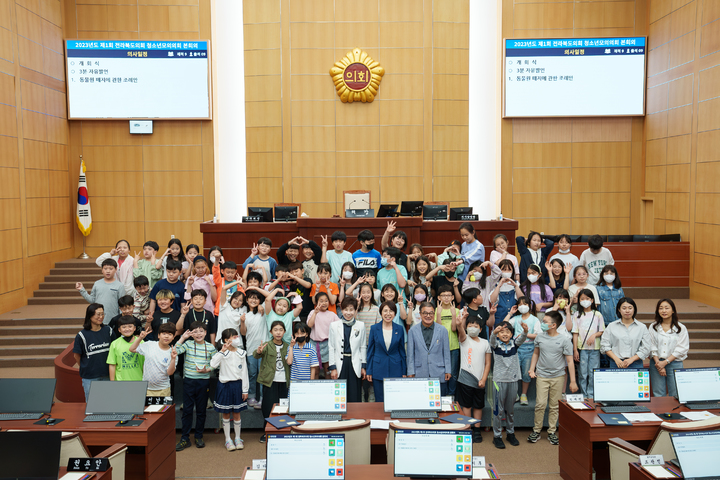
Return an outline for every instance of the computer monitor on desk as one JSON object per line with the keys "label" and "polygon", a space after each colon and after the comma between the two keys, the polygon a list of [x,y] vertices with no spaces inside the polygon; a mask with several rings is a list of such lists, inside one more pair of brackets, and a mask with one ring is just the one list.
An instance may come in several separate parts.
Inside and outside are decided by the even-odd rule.
{"label": "computer monitor on desk", "polygon": [[442,430],[396,430],[394,444],[394,477],[439,478],[472,478],[472,435],[469,430],[464,431]]}
{"label": "computer monitor on desk", "polygon": [[0,479],[26,480],[57,480],[59,471],[62,431],[33,431],[11,432],[0,432],[0,449],[3,459],[0,463]]}
{"label": "computer monitor on desk", "polygon": [[56,384],[56,379],[0,379],[0,413],[1,419],[39,419],[44,414],[51,412]]}
{"label": "computer monitor on desk", "polygon": [[271,434],[267,436],[266,467],[266,480],[339,480],[345,477],[345,463],[344,459],[345,443],[344,434],[328,434],[322,435],[312,434]]}
{"label": "computer monitor on desk", "polygon": [[138,415],[144,412],[148,381],[92,381],[85,412],[87,416],[83,421],[124,421],[131,420],[134,415]]}
{"label": "computer monitor on desk", "polygon": [[689,407],[693,406],[697,404],[704,409],[709,407],[709,404],[720,403],[720,367],[711,367],[709,368],[687,368],[675,369],[675,379],[679,402]]}
{"label": "computer monitor on desk", "polygon": [[720,446],[720,429],[710,431],[686,432],[671,432],[670,436],[677,459],[683,474],[683,478],[687,480],[720,480]]}
{"label": "computer monitor on desk", "polygon": [[288,410],[290,415],[305,414],[333,414],[340,415],[347,412],[347,384],[345,379],[338,379],[336,380],[293,380],[290,384],[288,396],[289,398],[289,406]]}
{"label": "computer monitor on desk", "polygon": [[391,418],[419,418],[426,417],[433,418],[437,417],[437,412],[441,411],[441,403],[440,382],[438,378],[416,378],[385,378],[383,382],[384,402],[384,412],[391,412]]}
{"label": "computer monitor on desk", "polygon": [[633,405],[637,402],[650,402],[650,382],[648,369],[595,369],[593,378],[594,382],[594,401],[602,404],[606,406],[614,406]]}

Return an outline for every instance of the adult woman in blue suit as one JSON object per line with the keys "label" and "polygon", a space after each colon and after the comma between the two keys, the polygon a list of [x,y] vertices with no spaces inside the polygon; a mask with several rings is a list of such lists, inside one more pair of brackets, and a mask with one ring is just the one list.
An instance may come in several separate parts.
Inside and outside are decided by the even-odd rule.
{"label": "adult woman in blue suit", "polygon": [[393,322],[397,312],[397,308],[394,302],[386,301],[381,304],[380,311],[382,322],[374,324],[370,329],[367,353],[367,380],[372,381],[374,389],[375,402],[384,402],[383,378],[405,377],[407,370],[406,356],[403,327]]}

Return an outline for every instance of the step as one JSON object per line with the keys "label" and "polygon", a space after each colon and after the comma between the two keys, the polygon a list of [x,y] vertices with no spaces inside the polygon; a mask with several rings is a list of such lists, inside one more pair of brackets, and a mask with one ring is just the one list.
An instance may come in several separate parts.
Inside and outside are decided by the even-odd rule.
{"label": "step", "polygon": [[102,275],[102,270],[98,267],[93,267],[91,268],[76,269],[74,268],[51,268],[49,272],[50,275],[97,275],[99,279]]}
{"label": "step", "polygon": [[57,355],[34,355],[30,356],[0,356],[0,368],[38,367],[50,367],[54,366],[54,361]]}
{"label": "step", "polygon": [[[39,350],[33,347],[30,340],[30,344],[20,345],[9,345],[0,347],[0,356],[23,356],[33,351],[37,351]],[[44,354],[57,356],[68,347],[69,343],[62,344],[58,344],[44,345],[40,350]]]}
{"label": "step", "polygon": [[[32,293],[34,298],[47,297],[78,297],[82,298],[78,290],[74,289],[44,289],[36,290]],[[88,294],[91,292],[92,288],[86,288],[85,289]]]}
{"label": "step", "polygon": [[720,360],[720,350],[693,350],[691,349],[689,353],[689,357],[693,360]]}
{"label": "step", "polygon": [[699,339],[720,339],[720,330],[714,329],[708,329],[692,328],[688,325],[688,331],[690,338]]}
{"label": "step", "polygon": [[[711,311],[709,312],[679,312],[678,315],[679,320],[681,323],[685,323],[689,320],[720,320],[720,315],[716,312]],[[655,315],[654,312],[645,312],[641,311],[637,313],[636,318],[641,321],[650,321],[655,319]]]}
{"label": "step", "polygon": [[690,299],[689,295],[690,291],[689,287],[623,287],[624,294],[629,297],[635,299],[659,299],[663,298],[682,299]]}
{"label": "step", "polygon": [[31,337],[35,335],[73,335],[73,337],[81,330],[83,322],[82,321],[71,325],[50,325],[6,326],[0,327],[0,336],[19,336],[24,335],[27,337]]}
{"label": "step", "polygon": [[64,281],[60,282],[54,281],[46,281],[40,284],[38,288],[41,290],[75,290],[76,282],[81,282],[85,286],[86,290],[91,291],[93,284],[99,279],[97,278],[87,281],[83,280],[71,281]]}
{"label": "step", "polygon": [[71,284],[74,289],[75,282],[81,282],[90,285],[103,277],[99,272],[98,274],[91,274],[69,275],[49,275],[44,277],[44,282],[59,283],[66,283]]}
{"label": "step", "polygon": [[67,318],[26,318],[4,319],[0,319],[0,328],[7,327],[15,327],[22,328],[32,326],[54,326],[71,325],[75,326],[83,324],[85,318],[77,317],[69,317]]}
{"label": "step", "polygon": [[28,299],[28,305],[47,305],[70,304],[89,304],[86,300],[78,294],[76,296],[60,297],[55,296],[53,297],[34,297]]}
{"label": "step", "polygon": [[690,335],[690,353],[697,349],[698,350],[717,350],[720,354],[720,339],[704,338],[697,338]]}
{"label": "step", "polygon": [[[690,330],[699,329],[720,329],[720,318],[710,319],[685,319],[683,318],[679,321],[684,325]],[[642,323],[649,327],[654,323],[654,318],[653,320],[638,318]]]}
{"label": "step", "polygon": [[58,262],[54,263],[56,268],[87,268],[91,267],[95,268],[100,269],[95,262],[95,258],[91,259],[71,259]]}
{"label": "step", "polygon": [[53,345],[64,344],[66,346],[74,342],[74,335],[69,333],[64,335],[14,335],[0,336],[0,356],[4,346],[17,345],[25,345],[26,347],[29,345]]}

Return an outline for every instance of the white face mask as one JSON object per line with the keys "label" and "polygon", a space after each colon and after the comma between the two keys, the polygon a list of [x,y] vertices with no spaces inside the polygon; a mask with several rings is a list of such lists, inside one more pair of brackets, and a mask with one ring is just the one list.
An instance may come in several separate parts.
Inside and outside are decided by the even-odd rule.
{"label": "white face mask", "polygon": [[231,345],[236,348],[240,348],[242,345],[242,339],[239,337],[232,339]]}
{"label": "white face mask", "polygon": [[502,273],[502,277],[505,278],[511,278],[512,274],[512,272],[507,272],[503,271]]}
{"label": "white face mask", "polygon": [[475,338],[479,336],[480,332],[480,328],[476,327],[468,327],[467,329],[467,333],[469,337]]}
{"label": "white face mask", "polygon": [[615,278],[616,278],[615,275],[609,274],[605,274],[603,277],[605,281],[605,282],[610,283],[614,282]]}
{"label": "white face mask", "polygon": [[344,279],[347,280],[348,280],[352,279],[353,273],[352,271],[344,271],[342,274]]}
{"label": "white face mask", "polygon": [[518,310],[521,314],[525,314],[529,312],[529,308],[530,309],[528,305],[520,305],[519,307],[518,305]]}
{"label": "white face mask", "polygon": [[527,278],[531,283],[534,283],[538,281],[539,277],[538,275],[528,275]]}
{"label": "white face mask", "polygon": [[581,302],[580,300],[580,305],[584,308],[588,308],[592,305],[592,301],[590,300],[582,300]]}
{"label": "white face mask", "polygon": [[566,250],[560,249],[559,248],[559,252],[562,254],[568,254],[570,251],[570,249],[564,249]]}

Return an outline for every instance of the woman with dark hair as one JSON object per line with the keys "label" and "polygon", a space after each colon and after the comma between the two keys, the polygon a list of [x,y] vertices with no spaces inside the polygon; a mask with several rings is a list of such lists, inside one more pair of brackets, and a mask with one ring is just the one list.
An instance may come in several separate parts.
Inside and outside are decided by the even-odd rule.
{"label": "woman with dark hair", "polygon": [[650,334],[644,324],[635,319],[637,311],[637,306],[633,299],[626,297],[619,299],[616,313],[619,319],[611,323],[606,327],[601,339],[601,353],[606,355],[615,363],[618,368],[642,368],[644,359],[648,357],[650,352]]}
{"label": "woman with dark hair", "polygon": [[382,321],[372,326],[370,330],[367,354],[367,380],[373,383],[376,403],[384,401],[383,388],[383,379],[389,377],[405,377],[407,372],[407,363],[404,336],[405,332],[403,327],[393,321],[397,312],[397,304],[391,301],[384,301],[379,308]]}
{"label": "woman with dark hair", "polygon": [[92,380],[109,380],[109,368],[107,361],[110,345],[115,338],[113,331],[109,326],[103,324],[104,314],[103,304],[91,303],[87,308],[83,328],[75,337],[73,352],[75,360],[78,365],[86,400],[87,401]]}
{"label": "woman with dark hair", "polygon": [[677,396],[674,371],[683,367],[683,361],[687,356],[689,349],[689,338],[687,328],[678,321],[677,311],[674,302],[670,299],[660,299],[657,304],[655,312],[655,322],[649,327],[650,345],[650,374],[653,396]]}

